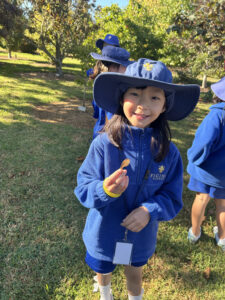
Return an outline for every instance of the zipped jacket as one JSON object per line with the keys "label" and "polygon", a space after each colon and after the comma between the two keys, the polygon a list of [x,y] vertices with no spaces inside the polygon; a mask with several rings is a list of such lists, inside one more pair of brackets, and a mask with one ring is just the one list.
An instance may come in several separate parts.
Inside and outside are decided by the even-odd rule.
{"label": "zipped jacket", "polygon": [[[131,127],[131,133],[127,126],[122,141],[122,150],[120,150],[111,143],[106,133],[101,134],[94,139],[91,145],[87,155],[77,174],[77,185],[75,189],[75,194],[77,198],[83,206],[89,209],[83,234],[83,238],[86,248],[90,255],[97,259],[108,261],[112,262],[116,241],[124,239],[125,228],[120,225],[122,221],[131,211],[140,206],[145,206],[148,210],[150,214],[150,222],[139,233],[128,231],[128,240],[133,242],[132,262],[141,262],[147,260],[155,251],[158,226],[159,221],[168,221],[174,218],[182,208],[182,194],[183,172],[181,156],[175,145],[171,142],[167,156],[162,161],[158,163],[154,161],[150,149],[150,145],[153,129],[149,128],[141,129],[142,128]],[[127,174],[129,177],[129,185],[123,194],[117,198],[113,198],[107,195],[103,189],[103,180],[114,172],[119,168],[122,160],[126,158],[130,158],[130,164],[127,168]],[[144,179],[145,173],[148,165],[150,165],[150,171],[149,176],[138,198],[136,196]]]}

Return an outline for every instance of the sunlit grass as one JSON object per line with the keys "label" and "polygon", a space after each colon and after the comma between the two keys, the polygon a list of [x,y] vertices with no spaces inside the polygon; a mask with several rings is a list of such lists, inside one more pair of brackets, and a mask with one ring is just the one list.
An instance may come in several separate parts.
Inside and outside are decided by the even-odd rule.
{"label": "sunlit grass", "polygon": [[[78,82],[40,76],[44,73],[55,72],[53,68],[40,56],[17,53],[17,60],[0,59],[0,187],[0,300],[34,299],[99,300],[99,293],[93,293],[93,273],[84,262],[85,250],[81,235],[85,221],[87,210],[80,205],[73,194],[73,190],[76,184],[76,173],[80,165],[78,157],[86,155],[92,134],[92,125],[86,128],[79,128],[63,122],[45,122],[34,117],[33,108],[74,98],[83,98],[83,91]],[[224,255],[214,242],[212,229],[215,224],[215,210],[213,200],[208,206],[204,223],[202,239],[195,245],[190,245],[187,240],[187,231],[190,225],[190,209],[195,195],[186,188],[190,176],[186,172],[186,151],[191,145],[196,129],[206,114],[211,103],[202,101],[187,119],[177,122],[170,122],[173,138],[182,155],[184,166],[184,189],[183,194],[184,208],[174,220],[160,224],[156,252],[144,268],[143,281],[145,292],[144,299],[159,300],[190,300],[223,300],[225,286]],[[126,285],[122,267],[118,267],[113,276],[112,286],[115,300],[127,300]],[[67,59],[64,71],[81,76],[78,61]],[[92,92],[88,90],[88,101],[91,102]],[[204,271],[210,268],[210,276],[206,277]],[[29,77],[22,74],[29,73]]]}

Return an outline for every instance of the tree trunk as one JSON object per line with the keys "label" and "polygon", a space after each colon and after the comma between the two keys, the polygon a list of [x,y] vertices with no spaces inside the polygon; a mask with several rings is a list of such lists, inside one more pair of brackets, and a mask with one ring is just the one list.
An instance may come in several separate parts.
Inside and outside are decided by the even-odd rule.
{"label": "tree trunk", "polygon": [[8,49],[8,58],[11,59],[12,58],[12,54],[11,49]]}
{"label": "tree trunk", "polygon": [[57,36],[56,41],[56,46],[55,59],[56,57],[55,61],[56,69],[57,74],[55,74],[59,77],[63,77],[62,65],[63,57],[62,53],[61,52],[61,45]]}
{"label": "tree trunk", "polygon": [[59,77],[63,77],[62,65],[62,61],[59,59],[57,59],[55,66],[56,64],[56,76]]}
{"label": "tree trunk", "polygon": [[202,82],[202,88],[207,88],[207,76],[208,75],[204,74]]}

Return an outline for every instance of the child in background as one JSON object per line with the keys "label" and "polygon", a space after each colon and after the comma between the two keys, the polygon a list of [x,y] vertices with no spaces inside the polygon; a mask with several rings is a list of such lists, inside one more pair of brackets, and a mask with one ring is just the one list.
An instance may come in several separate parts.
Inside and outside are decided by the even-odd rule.
{"label": "child in background", "polygon": [[[100,67],[95,71],[95,67],[94,70],[93,75],[90,76],[91,79],[94,79],[99,74],[105,71],[111,72],[115,72],[124,73],[126,69],[127,66],[133,62],[129,60],[130,54],[129,52],[124,49],[119,47],[110,46],[106,46],[102,49],[102,53],[101,55],[96,53],[90,53],[90,54],[93,58],[97,60],[97,64],[101,63],[101,70]],[[94,127],[93,132],[93,139],[97,136],[105,124],[107,120],[111,119],[113,115],[109,112],[108,112],[97,106],[95,100],[93,99],[92,103],[94,111],[93,117],[97,120]],[[104,66],[106,70],[103,70],[102,66]]]}
{"label": "child in background", "polygon": [[190,242],[194,243],[198,241],[201,235],[201,226],[205,212],[206,207],[211,197],[214,198],[216,206],[216,221],[217,225],[213,229],[214,235],[217,245],[221,247],[224,252],[225,250],[225,101],[225,76],[220,81],[212,85],[211,88],[215,95],[214,100],[215,105],[211,106],[209,113],[202,122],[196,132],[192,147],[188,150],[187,154],[189,162],[187,168],[188,173],[191,175],[188,187],[191,190],[196,192],[196,196],[192,206],[191,218],[192,226],[189,230],[188,234],[188,238]]}
{"label": "child in background", "polygon": [[[93,98],[92,102],[93,112],[93,118],[97,119],[93,131],[93,139],[94,139],[100,129],[101,129],[105,122],[105,111],[98,107]],[[109,71],[108,70],[108,69],[106,66],[105,67],[101,61],[97,61],[94,67],[95,68],[92,68],[88,69],[86,73],[88,78],[92,80],[94,80],[100,73]]]}
{"label": "child in background", "polygon": [[101,51],[105,46],[109,45],[110,46],[118,47],[120,46],[119,44],[119,40],[117,36],[111,34],[107,34],[104,39],[98,39],[96,42],[96,47],[100,49]]}
{"label": "child in background", "polygon": [[[110,119],[112,115],[108,113],[108,117],[106,113],[106,112],[97,106],[94,99],[93,98],[92,104],[94,112],[93,113],[93,118],[97,119],[96,123],[93,130],[93,139],[97,136],[99,131],[101,130],[105,123],[106,118]],[[96,42],[96,47],[100,49],[101,50],[107,45],[115,47],[119,47],[119,40],[117,36],[111,34],[107,34],[104,39],[98,39]],[[88,78],[94,80],[100,73],[108,71],[108,67],[103,64],[101,60],[98,60],[95,65],[94,68],[88,69],[86,73]],[[111,65],[111,70],[113,66]]]}
{"label": "child in background", "polygon": [[[86,221],[83,238],[87,250],[85,259],[90,268],[96,272],[101,296],[101,300],[109,300],[113,299],[111,291],[111,275],[117,264],[125,264],[125,274],[127,282],[129,300],[137,300],[143,298],[142,279],[142,268],[155,251],[158,227],[158,222],[172,220],[182,208],[182,192],[183,172],[181,156],[175,145],[171,141],[170,129],[167,120],[175,121],[185,118],[194,108],[198,100],[200,90],[198,85],[178,85],[172,84],[172,74],[162,62],[142,58],[128,66],[124,74],[107,72],[99,75],[94,82],[94,96],[98,105],[103,109],[115,115],[107,123],[103,132],[93,140],[86,157],[78,172],[75,194],[82,205],[90,209]],[[126,157],[126,164],[122,163]]]}

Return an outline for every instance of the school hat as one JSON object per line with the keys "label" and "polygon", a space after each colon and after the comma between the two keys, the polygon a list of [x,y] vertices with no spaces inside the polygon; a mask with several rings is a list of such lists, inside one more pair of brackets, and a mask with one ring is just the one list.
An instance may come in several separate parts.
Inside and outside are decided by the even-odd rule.
{"label": "school hat", "polygon": [[165,92],[167,104],[166,116],[168,120],[175,121],[183,119],[191,113],[197,104],[200,93],[200,87],[194,84],[184,85],[172,84],[172,72],[161,62],[148,59],[142,58],[127,67],[125,73],[106,72],[98,75],[94,82],[94,98],[98,106],[113,114],[117,112],[120,104],[120,99],[123,93],[130,87],[137,87],[154,86],[163,89]]}
{"label": "school hat", "polygon": [[91,52],[90,54],[94,59],[103,61],[107,61],[115,63],[120,64],[126,67],[130,64],[134,62],[130,61],[129,60],[130,54],[128,51],[123,48],[111,46],[106,46],[102,49],[102,53],[101,55],[97,53]]}
{"label": "school hat", "polygon": [[118,47],[119,47],[119,40],[117,36],[111,34],[107,34],[104,39],[98,39],[96,42],[96,47],[102,50],[103,48],[103,44],[106,43],[113,46]]}
{"label": "school hat", "polygon": [[225,101],[225,77],[223,77],[223,78],[214,84],[211,85],[211,88],[215,95],[220,99],[224,101]]}

